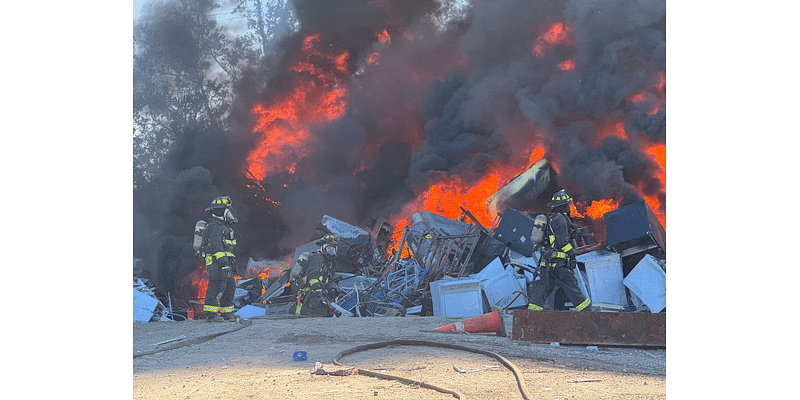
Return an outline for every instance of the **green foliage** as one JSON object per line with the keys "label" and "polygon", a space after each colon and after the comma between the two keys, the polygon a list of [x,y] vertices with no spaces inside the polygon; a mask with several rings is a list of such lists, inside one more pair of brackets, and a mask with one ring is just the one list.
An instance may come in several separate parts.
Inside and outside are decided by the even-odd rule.
{"label": "green foliage", "polygon": [[233,87],[244,71],[262,62],[268,45],[265,41],[275,41],[276,26],[286,23],[281,17],[286,14],[286,1],[266,1],[268,10],[259,9],[243,0],[220,1],[206,0],[170,0],[148,3],[143,11],[142,17],[135,22],[133,36],[133,139],[134,187],[149,181],[151,176],[167,157],[176,141],[187,131],[212,134],[227,130],[233,99]]}

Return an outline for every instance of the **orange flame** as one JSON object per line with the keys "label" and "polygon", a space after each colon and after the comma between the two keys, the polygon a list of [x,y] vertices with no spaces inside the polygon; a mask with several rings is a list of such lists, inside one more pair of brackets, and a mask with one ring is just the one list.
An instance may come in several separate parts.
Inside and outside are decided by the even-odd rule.
{"label": "orange flame", "polygon": [[570,206],[571,216],[574,217],[581,218],[585,218],[585,215],[584,215],[579,212],[578,211],[576,206],[574,202],[570,202],[569,204]]}
{"label": "orange flame", "polygon": [[378,65],[380,62],[380,53],[376,52],[371,52],[367,57],[365,62],[369,65]]}
{"label": "orange flame", "polygon": [[543,57],[549,48],[555,45],[568,42],[570,40],[571,28],[559,22],[552,25],[549,30],[534,40],[532,47],[533,55],[539,58]]}
{"label": "orange flame", "polygon": [[573,61],[571,60],[567,60],[560,63],[559,64],[559,69],[562,71],[573,70],[575,69],[575,65]]}
{"label": "orange flame", "polygon": [[601,218],[606,212],[611,211],[619,207],[619,202],[614,200],[608,199],[602,200],[596,200],[591,203],[589,207],[586,208],[586,213],[588,217],[594,219]]}
{"label": "orange flame", "polygon": [[191,266],[191,270],[180,278],[176,283],[179,290],[175,297],[176,305],[181,304],[188,305],[189,309],[187,317],[191,319],[198,318],[202,315],[202,303],[205,298],[208,285],[208,273],[205,264],[202,260],[198,260]]}
{"label": "orange flame", "polygon": [[648,107],[646,113],[649,115],[654,115],[663,108],[666,102],[666,95],[665,93],[666,77],[663,71],[662,72],[657,73],[657,82],[655,82],[651,88],[646,88],[633,94],[630,98],[631,103],[636,104],[640,104],[644,107]]}
{"label": "orange flame", "polygon": [[468,211],[484,227],[492,227],[497,217],[497,211],[486,201],[502,187],[515,177],[543,158],[546,150],[540,145],[531,150],[529,158],[529,164],[525,169],[520,171],[517,166],[507,165],[495,165],[491,171],[478,181],[473,183],[465,181],[459,175],[450,175],[440,178],[438,182],[431,185],[413,202],[406,204],[393,220],[392,225],[396,227],[401,231],[409,222],[406,216],[425,210],[452,219],[457,219],[461,218],[464,222],[473,223],[471,219],[464,217],[464,212],[461,207]]}
{"label": "orange flame", "polygon": [[[655,144],[645,149],[645,152],[649,154],[654,162],[659,165],[661,172],[657,175],[662,184],[662,191],[666,194],[666,145],[662,144]],[[665,206],[662,205],[657,196],[653,196],[642,194],[642,196],[657,218],[661,223],[664,229],[666,230],[666,215]],[[641,187],[639,189],[640,193],[644,192]]]}
{"label": "orange flame", "polygon": [[379,43],[384,44],[390,44],[391,42],[391,38],[389,34],[385,28],[383,30],[378,33],[377,38]]}
{"label": "orange flame", "polygon": [[339,77],[347,73],[347,51],[336,55],[321,52],[320,34],[307,36],[302,44],[303,56],[289,69],[298,74],[300,83],[296,86],[283,98],[270,104],[256,104],[251,111],[257,120],[252,132],[259,134],[260,139],[256,146],[247,156],[247,170],[255,179],[260,180],[288,166],[293,170],[294,159],[308,155],[311,150],[309,145],[314,139],[310,137],[309,124],[314,122],[335,120],[346,112],[347,92],[345,88],[339,85]]}
{"label": "orange flame", "polygon": [[611,121],[601,125],[597,132],[592,139],[592,146],[595,148],[599,147],[602,143],[602,141],[608,137],[614,136],[623,140],[627,140],[628,138],[627,134],[624,128],[625,125],[623,121]]}
{"label": "orange flame", "polygon": [[195,270],[191,274],[191,287],[193,288],[195,299],[200,300],[204,300],[207,291],[208,283],[208,273],[206,268],[207,267],[203,266]]}
{"label": "orange flame", "polygon": [[529,164],[532,165],[539,161],[544,157],[545,153],[545,151],[543,147],[539,146],[532,150],[529,159]]}
{"label": "orange flame", "polygon": [[[471,224],[475,223],[471,219],[464,217],[464,212],[461,207],[470,212],[475,219],[483,226],[490,227],[494,219],[485,200],[500,188],[502,183],[501,173],[492,172],[474,185],[466,184],[461,177],[457,175],[448,176],[440,182],[432,185],[413,202],[405,205],[400,215],[409,215],[424,210],[452,219],[458,219]],[[404,218],[398,220],[393,225],[401,228],[408,224],[408,220]],[[405,258],[410,256],[408,249],[404,247],[401,257]]]}
{"label": "orange flame", "polygon": [[465,184],[459,176],[451,176],[447,181],[431,186],[422,196],[424,200],[423,205],[425,210],[453,219],[457,218],[463,214],[461,207],[469,211],[483,225],[488,227],[492,220],[485,201],[501,187],[501,175],[497,172],[492,172],[474,185]]}

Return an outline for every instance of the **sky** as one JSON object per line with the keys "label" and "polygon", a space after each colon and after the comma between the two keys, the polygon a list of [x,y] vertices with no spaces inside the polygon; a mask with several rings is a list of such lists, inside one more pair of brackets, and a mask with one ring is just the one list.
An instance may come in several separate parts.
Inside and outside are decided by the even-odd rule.
{"label": "sky", "polygon": [[133,18],[134,20],[138,18],[140,14],[141,9],[146,0],[133,0]]}

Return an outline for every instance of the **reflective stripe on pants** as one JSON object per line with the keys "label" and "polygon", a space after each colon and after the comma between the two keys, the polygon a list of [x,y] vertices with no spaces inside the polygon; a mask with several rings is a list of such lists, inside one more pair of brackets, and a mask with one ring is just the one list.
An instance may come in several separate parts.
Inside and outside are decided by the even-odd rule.
{"label": "reflective stripe on pants", "polygon": [[591,305],[591,301],[587,298],[587,299],[577,306],[576,305],[576,310],[579,311],[581,311]]}
{"label": "reflective stripe on pants", "polygon": [[219,307],[218,306],[210,305],[204,305],[203,308],[203,312],[212,313],[216,313],[219,311]]}

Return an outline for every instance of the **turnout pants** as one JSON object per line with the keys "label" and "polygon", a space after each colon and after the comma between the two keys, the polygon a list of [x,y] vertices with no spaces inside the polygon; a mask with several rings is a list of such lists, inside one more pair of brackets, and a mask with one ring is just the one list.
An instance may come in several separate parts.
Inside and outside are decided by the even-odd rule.
{"label": "turnout pants", "polygon": [[329,300],[321,294],[312,290],[308,290],[299,296],[298,304],[296,308],[295,313],[299,315],[306,315],[313,316],[330,317],[334,315],[330,300]]}
{"label": "turnout pants", "polygon": [[234,299],[236,284],[230,266],[212,265],[208,267],[209,275],[209,279],[203,309],[203,316],[207,318],[215,315],[219,312],[224,316],[233,314],[234,310]]}
{"label": "turnout pants", "polygon": [[573,271],[567,268],[565,263],[561,263],[554,267],[541,267],[542,273],[541,279],[532,283],[528,290],[529,297],[531,302],[529,309],[539,310],[544,309],[546,301],[549,296],[557,286],[563,289],[567,297],[579,312],[591,305],[591,301],[583,295],[578,286],[578,282],[574,275]]}

